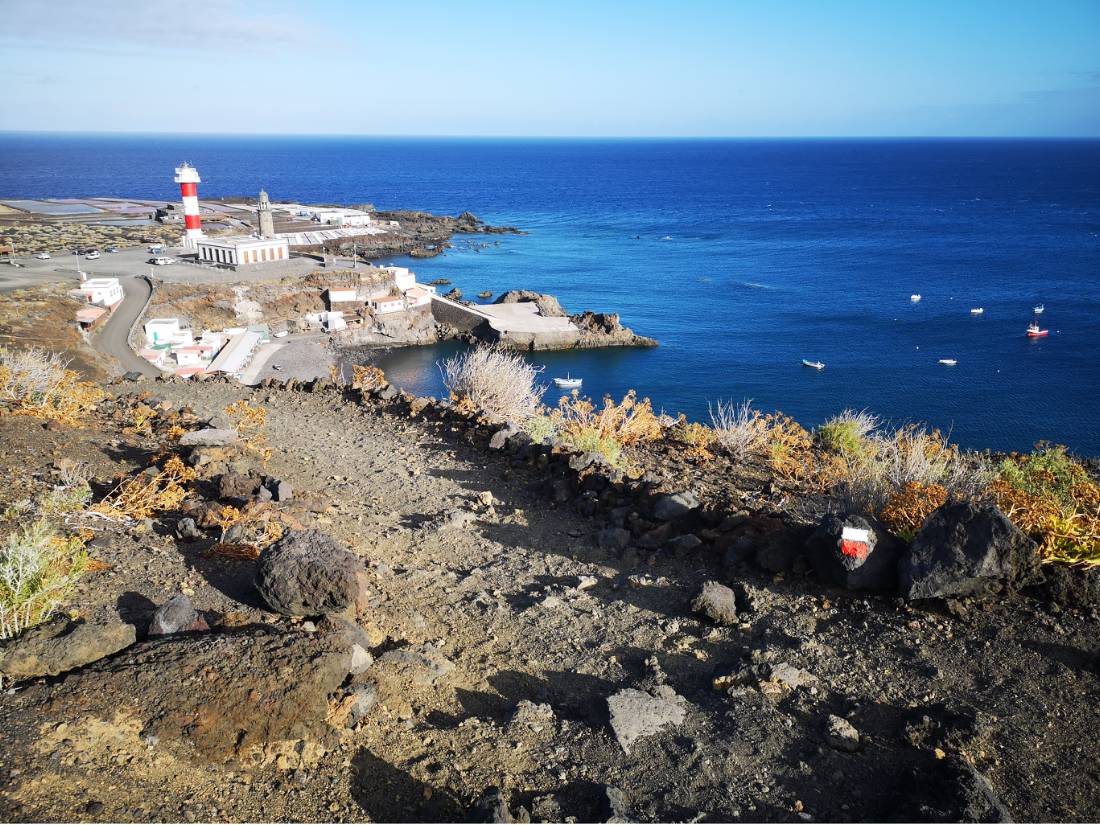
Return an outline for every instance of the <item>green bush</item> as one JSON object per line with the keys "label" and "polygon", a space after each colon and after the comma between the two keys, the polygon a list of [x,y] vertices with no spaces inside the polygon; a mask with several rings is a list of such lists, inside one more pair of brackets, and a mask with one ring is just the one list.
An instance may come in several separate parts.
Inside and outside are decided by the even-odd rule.
{"label": "green bush", "polygon": [[611,437],[601,437],[597,428],[586,427],[569,431],[565,437],[566,443],[577,451],[598,453],[613,467],[621,467],[622,456],[620,443]]}
{"label": "green bush", "polygon": [[554,419],[547,415],[535,415],[528,419],[523,424],[523,431],[527,433],[535,443],[540,443],[549,438],[553,438],[558,432],[558,426]]}
{"label": "green bush", "polygon": [[1085,468],[1068,456],[1066,446],[1042,446],[1029,455],[1006,459],[1000,464],[998,476],[1014,487],[1041,498],[1053,497],[1065,506],[1074,502],[1074,486],[1086,484],[1090,480]]}
{"label": "green bush", "polygon": [[865,455],[870,447],[867,438],[878,426],[879,422],[877,418],[869,413],[848,410],[830,419],[817,428],[816,435],[821,446],[830,451],[851,457]]}
{"label": "green bush", "polygon": [[8,638],[49,617],[86,569],[88,558],[82,541],[75,537],[61,537],[47,519],[40,518],[16,528],[0,546],[0,638]]}

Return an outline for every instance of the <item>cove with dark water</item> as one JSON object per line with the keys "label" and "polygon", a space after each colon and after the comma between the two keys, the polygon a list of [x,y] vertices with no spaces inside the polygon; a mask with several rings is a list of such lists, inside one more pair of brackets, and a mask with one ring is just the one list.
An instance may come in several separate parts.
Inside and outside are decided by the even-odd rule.
{"label": "cove with dark water", "polygon": [[[969,448],[1025,449],[1041,438],[1064,443],[1081,454],[1100,455],[1100,364],[1100,140],[537,140],[167,136],[61,136],[0,134],[0,197],[119,196],[173,198],[172,168],[187,158],[202,174],[200,196],[253,194],[263,187],[276,199],[354,203],[456,214],[467,209],[491,223],[519,226],[529,235],[461,238],[446,256],[409,262],[422,281],[447,277],[467,295],[520,288],[555,294],[568,310],[618,311],[626,325],[661,342],[660,348],[536,354],[546,378],[571,372],[594,398],[635,388],[658,408],[706,421],[709,401],[750,398],[762,409],[780,409],[810,426],[845,408],[867,409],[893,422],[927,421]],[[446,347],[390,352],[379,361],[394,381],[417,393],[442,394],[436,362]],[[1023,334],[1038,302],[1050,337],[1032,341]],[[801,366],[803,357],[826,363],[821,373]],[[939,358],[958,359],[953,368],[937,364]]]}

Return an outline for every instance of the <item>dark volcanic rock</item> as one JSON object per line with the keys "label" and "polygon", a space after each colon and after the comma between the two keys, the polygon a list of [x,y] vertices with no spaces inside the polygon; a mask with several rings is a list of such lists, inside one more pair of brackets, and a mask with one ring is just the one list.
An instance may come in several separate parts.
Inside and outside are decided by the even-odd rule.
{"label": "dark volcanic rock", "polygon": [[539,314],[544,317],[564,317],[568,315],[554,296],[526,290],[510,290],[498,297],[493,303],[498,304],[525,303],[530,302],[536,304]]}
{"label": "dark volcanic rock", "polygon": [[989,505],[979,506],[966,502],[945,504],[930,515],[898,566],[899,591],[908,599],[986,595],[998,592],[1006,586],[1019,587],[1042,582],[1037,545],[1021,531],[997,508]]}
{"label": "dark volcanic rock", "polygon": [[255,494],[260,487],[262,482],[260,478],[235,472],[224,473],[219,479],[218,486],[218,497],[222,499],[246,499]]}
{"label": "dark volcanic rock", "polygon": [[341,612],[354,605],[358,592],[358,572],[361,568],[360,560],[328,535],[316,530],[292,532],[263,552],[258,560],[255,584],[267,604],[277,612],[292,616],[306,616]]}
{"label": "dark volcanic rock", "polygon": [[[143,736],[176,756],[192,759],[200,764],[225,762],[235,758],[251,766],[272,763],[282,768],[303,767],[303,763],[325,751],[318,744],[328,736],[328,697],[346,679],[350,655],[346,634],[325,629],[318,633],[279,633],[264,629],[250,629],[232,633],[165,636],[135,645],[123,655],[68,676],[60,685],[34,685],[17,697],[28,709],[25,715],[35,727],[45,721],[74,723],[88,717],[101,720],[134,719]],[[25,741],[23,733],[12,740]]]}
{"label": "dark volcanic rock", "polygon": [[664,496],[657,500],[654,506],[654,514],[657,519],[664,521],[670,521],[681,517],[699,507],[699,500],[690,492],[683,492]]}
{"label": "dark volcanic rock", "polygon": [[570,320],[581,330],[581,340],[589,345],[599,343],[606,346],[616,345],[631,346],[657,346],[657,340],[638,335],[622,324],[618,313],[600,313],[586,311],[579,314],[570,316]]}
{"label": "dark volcanic rock", "polygon": [[52,620],[31,628],[7,644],[0,652],[0,672],[12,677],[21,678],[57,675],[90,664],[132,645],[136,639],[136,631],[133,625],[119,622],[105,625],[71,622],[67,617],[59,616]]}
{"label": "dark volcanic rock", "polygon": [[188,596],[184,594],[178,594],[156,609],[151,620],[148,632],[149,636],[167,635],[182,632],[193,632],[209,630],[209,626],[203,617],[194,609]]}
{"label": "dark volcanic rock", "polygon": [[[825,516],[806,544],[806,554],[818,577],[825,583],[852,589],[893,590],[897,583],[897,565],[902,546],[879,525],[859,515],[830,513]],[[869,551],[864,555],[857,553],[846,553],[841,546],[841,536],[845,527],[869,531]]]}

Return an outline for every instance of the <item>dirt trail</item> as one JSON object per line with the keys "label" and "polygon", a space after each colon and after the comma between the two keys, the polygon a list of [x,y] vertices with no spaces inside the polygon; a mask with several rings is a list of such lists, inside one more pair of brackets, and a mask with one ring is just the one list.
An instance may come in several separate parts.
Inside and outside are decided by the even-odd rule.
{"label": "dirt trail", "polygon": [[[366,559],[371,575],[377,706],[316,765],[282,773],[271,767],[247,774],[202,765],[145,774],[114,753],[91,749],[70,764],[59,743],[41,749],[32,764],[2,768],[18,819],[198,819],[476,820],[476,803],[492,788],[503,789],[513,812],[521,805],[536,819],[757,820],[1095,819],[1100,813],[1095,709],[1100,698],[1096,666],[1097,615],[1053,614],[1023,599],[956,616],[886,598],[827,591],[807,577],[771,577],[757,571],[723,569],[721,558],[600,549],[596,537],[603,524],[548,496],[538,469],[469,443],[452,424],[425,422],[341,401],[338,396],[210,384],[145,385],[161,398],[211,416],[242,395],[264,403],[273,455],[268,471],[331,501],[316,523]],[[168,539],[156,559],[169,570],[143,586],[142,557],[135,556],[128,583],[156,604],[168,595],[173,573],[191,583],[200,609],[255,611],[248,566],[189,568]],[[664,684],[684,699],[684,722],[638,739],[626,754],[609,724],[608,698],[624,688],[656,689]],[[734,585],[752,606],[735,626],[718,626],[692,613],[691,601],[708,578]],[[824,734],[831,714],[850,720],[862,738],[854,753],[830,745]]]}

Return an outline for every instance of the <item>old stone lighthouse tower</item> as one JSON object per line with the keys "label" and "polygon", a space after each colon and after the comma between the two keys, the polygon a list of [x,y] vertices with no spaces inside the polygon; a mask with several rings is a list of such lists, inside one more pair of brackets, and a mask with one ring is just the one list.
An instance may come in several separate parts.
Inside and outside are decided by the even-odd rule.
{"label": "old stone lighthouse tower", "polygon": [[274,237],[274,231],[273,218],[270,203],[266,190],[261,190],[259,194],[258,213],[258,227],[259,235],[263,237]]}

